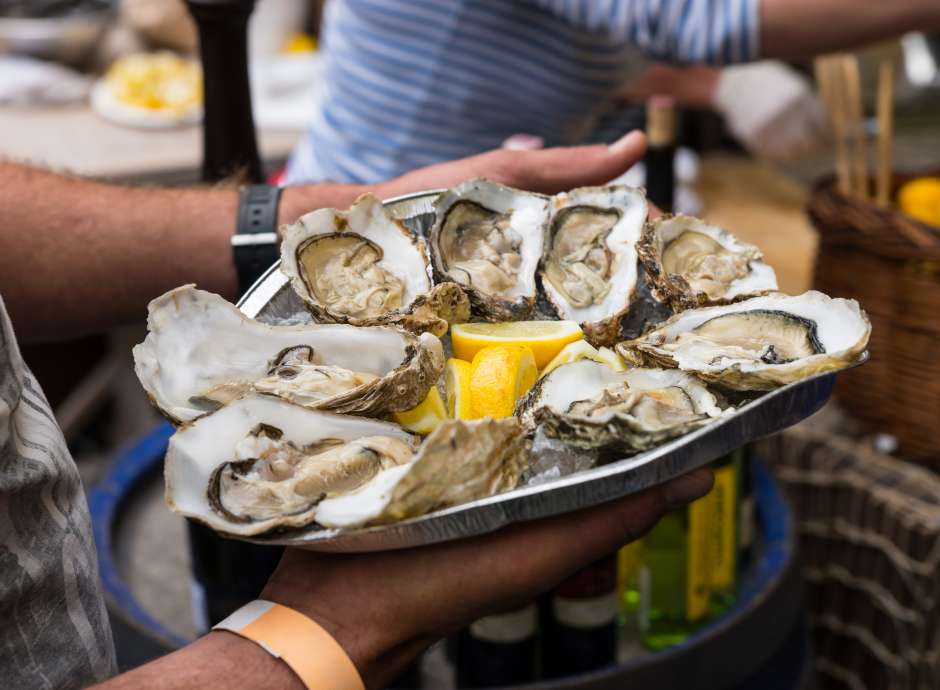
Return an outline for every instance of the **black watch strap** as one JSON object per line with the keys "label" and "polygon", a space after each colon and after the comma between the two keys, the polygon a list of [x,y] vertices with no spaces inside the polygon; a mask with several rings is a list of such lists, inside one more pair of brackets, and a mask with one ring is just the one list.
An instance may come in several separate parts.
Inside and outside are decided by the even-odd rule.
{"label": "black watch strap", "polygon": [[278,206],[281,193],[281,187],[261,184],[240,187],[240,192],[236,234],[232,236],[231,241],[238,280],[239,295],[243,295],[262,273],[266,270],[278,259],[277,228]]}

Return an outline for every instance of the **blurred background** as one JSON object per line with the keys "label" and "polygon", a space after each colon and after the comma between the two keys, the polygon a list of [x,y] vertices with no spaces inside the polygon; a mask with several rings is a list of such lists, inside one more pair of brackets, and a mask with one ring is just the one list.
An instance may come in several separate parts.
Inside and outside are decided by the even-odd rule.
{"label": "blurred background", "polygon": [[[696,214],[761,247],[788,294],[816,287],[833,295],[858,298],[874,322],[871,364],[841,377],[835,401],[812,419],[724,461],[734,468],[733,533],[738,552],[733,581],[712,587],[707,613],[679,613],[671,629],[648,606],[688,586],[692,575],[679,573],[693,540],[687,517],[679,516],[647,541],[558,596],[616,602],[617,618],[565,626],[545,601],[504,620],[485,621],[433,650],[398,687],[482,687],[534,683],[541,687],[626,687],[638,682],[685,688],[940,688],[936,647],[940,626],[940,443],[934,430],[940,411],[940,365],[936,364],[940,295],[940,36],[912,34],[858,53],[819,58],[812,64],[765,63],[726,70],[649,64],[626,81],[621,98],[598,107],[592,131],[577,134],[580,141],[611,141],[634,127],[648,130],[652,152],[622,181],[644,186],[663,209]],[[319,46],[326,2],[271,0],[190,5],[230,5],[248,17],[247,62],[251,88],[248,129],[239,113],[203,123],[205,82],[238,89],[237,68],[203,72],[197,28],[183,0],[0,0],[0,156],[66,173],[125,183],[179,185],[213,181],[209,169],[238,173],[254,124],[261,176],[281,182],[292,151],[303,149],[307,130],[329,92],[323,88],[324,52]],[[51,401],[88,489],[97,488],[92,504],[120,662],[126,669],[196,636],[206,626],[204,582],[193,576],[185,525],[163,506],[159,448],[167,433],[133,375],[129,349],[145,335],[143,313],[138,324],[80,341],[25,347],[24,354]],[[545,143],[524,130],[503,142],[508,147],[537,147]],[[700,674],[705,659],[738,670],[719,678]],[[227,139],[212,161],[202,143],[224,131]],[[558,655],[585,658],[584,663],[552,669],[547,661]],[[237,561],[224,565],[222,577],[243,577]],[[289,182],[310,180],[297,165],[289,166]]]}

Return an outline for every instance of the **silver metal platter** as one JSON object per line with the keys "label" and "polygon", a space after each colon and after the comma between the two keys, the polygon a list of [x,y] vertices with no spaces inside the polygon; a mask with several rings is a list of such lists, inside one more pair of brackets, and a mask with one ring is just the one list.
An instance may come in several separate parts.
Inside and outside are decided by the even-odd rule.
{"label": "silver metal platter", "polygon": [[[600,466],[390,525],[350,530],[316,529],[289,532],[253,540],[259,543],[286,545],[320,551],[353,552],[378,551],[413,547],[484,534],[513,523],[579,510],[649,488],[700,467],[745,444],[793,425],[817,411],[830,397],[835,379],[834,372],[812,377],[774,390],[738,408],[735,413],[647,452]],[[311,320],[276,264],[263,275],[238,303],[246,315],[265,322],[302,322]],[[434,191],[401,197],[385,202],[392,213],[415,231],[424,233],[433,221],[433,201],[440,192]]]}

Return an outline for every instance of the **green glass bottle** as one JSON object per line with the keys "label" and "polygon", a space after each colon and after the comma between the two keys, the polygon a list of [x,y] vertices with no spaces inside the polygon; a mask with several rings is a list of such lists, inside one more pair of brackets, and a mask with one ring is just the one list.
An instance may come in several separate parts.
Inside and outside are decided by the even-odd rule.
{"label": "green glass bottle", "polygon": [[642,557],[638,580],[639,600],[638,616],[644,646],[655,651],[681,642],[711,618],[723,612],[734,602],[737,591],[737,537],[739,454],[735,451],[714,463],[715,487],[708,495],[683,508],[666,515],[644,539]]}

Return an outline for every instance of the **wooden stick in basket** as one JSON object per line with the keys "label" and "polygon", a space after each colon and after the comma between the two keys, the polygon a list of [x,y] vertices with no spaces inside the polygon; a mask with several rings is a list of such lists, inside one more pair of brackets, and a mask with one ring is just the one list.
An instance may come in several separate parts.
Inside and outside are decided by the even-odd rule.
{"label": "wooden stick in basket", "polygon": [[892,175],[893,115],[894,73],[894,63],[888,60],[880,62],[877,98],[877,116],[878,126],[877,159],[878,164],[877,175],[876,200],[877,204],[884,207],[890,206],[890,186]]}
{"label": "wooden stick in basket", "polygon": [[814,67],[821,98],[828,112],[831,124],[834,143],[835,159],[835,170],[838,190],[844,194],[851,194],[852,188],[848,152],[845,137],[845,113],[843,105],[842,89],[843,77],[837,64],[838,58],[831,56],[825,56],[815,59]]}
{"label": "wooden stick in basket", "polygon": [[853,150],[852,162],[853,192],[864,199],[869,198],[869,191],[867,163],[867,139],[864,127],[864,115],[862,102],[859,67],[857,58],[853,55],[844,55],[841,60],[841,67],[844,78],[844,92],[848,125],[848,133],[851,138]]}

